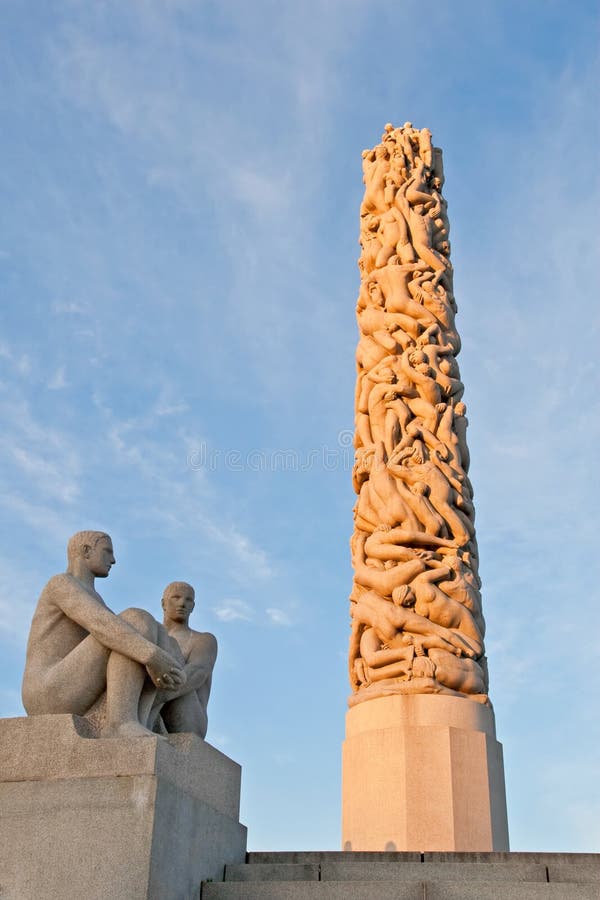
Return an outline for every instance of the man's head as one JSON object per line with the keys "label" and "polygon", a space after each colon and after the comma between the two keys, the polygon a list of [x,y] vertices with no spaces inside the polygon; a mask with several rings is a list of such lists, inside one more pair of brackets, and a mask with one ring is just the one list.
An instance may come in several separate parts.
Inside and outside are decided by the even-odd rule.
{"label": "man's head", "polygon": [[426,376],[430,378],[435,378],[435,373],[431,367],[427,363],[423,362],[418,364],[414,366],[415,370],[421,374]]}
{"label": "man's head", "polygon": [[383,306],[385,302],[384,296],[380,286],[376,281],[371,281],[368,285],[368,290],[371,300],[375,305],[379,306]]}
{"label": "man's head", "polygon": [[391,384],[395,382],[396,376],[394,370],[389,366],[385,366],[380,368],[378,373],[380,378],[383,383]]}
{"label": "man's head", "polygon": [[374,450],[371,448],[367,448],[361,447],[356,450],[355,457],[355,462],[357,473],[363,474],[366,473],[370,473],[372,466],[374,454]]}
{"label": "man's head", "polygon": [[195,606],[195,593],[194,589],[190,584],[180,581],[176,581],[168,584],[163,593],[162,601],[162,606],[164,613],[165,621],[187,624],[189,617]]}
{"label": "man's head", "polygon": [[73,535],[69,540],[67,547],[67,555],[68,563],[70,570],[78,560],[83,561],[85,565],[95,577],[108,577],[111,566],[115,564],[115,560],[112,543],[110,536],[104,532],[90,531],[80,531]]}
{"label": "man's head", "polygon": [[392,598],[394,605],[409,608],[415,605],[416,599],[412,589],[407,585],[402,585],[393,589],[392,594]]}

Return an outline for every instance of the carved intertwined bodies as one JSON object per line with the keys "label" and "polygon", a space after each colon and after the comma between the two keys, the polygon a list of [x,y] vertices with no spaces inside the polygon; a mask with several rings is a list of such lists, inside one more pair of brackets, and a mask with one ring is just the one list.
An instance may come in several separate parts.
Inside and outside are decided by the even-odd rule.
{"label": "carved intertwined bodies", "polygon": [[350,677],[355,694],[350,703],[389,692],[438,692],[462,695],[487,703],[487,683],[471,483],[468,478],[469,454],[466,438],[467,421],[457,357],[461,342],[456,330],[447,209],[441,190],[444,182],[441,151],[433,146],[430,132],[407,123],[399,129],[387,124],[380,145],[363,153],[365,192],[361,210],[361,284],[357,306],[358,327],[354,485],[358,494],[352,549],[355,578],[351,608],[353,623],[350,656]]}

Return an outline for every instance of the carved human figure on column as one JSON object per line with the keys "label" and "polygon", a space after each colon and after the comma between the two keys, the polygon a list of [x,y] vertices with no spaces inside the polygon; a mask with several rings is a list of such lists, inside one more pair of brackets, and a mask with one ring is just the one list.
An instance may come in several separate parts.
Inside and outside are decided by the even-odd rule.
{"label": "carved human figure on column", "polygon": [[355,416],[357,458],[352,480],[358,494],[352,550],[355,573],[352,598],[351,678],[354,694],[351,703],[390,692],[445,692],[487,701],[487,686],[474,517],[462,382],[456,357],[462,347],[455,323],[447,205],[441,192],[444,181],[441,151],[433,146],[431,132],[406,123],[398,129],[387,123],[379,146],[363,154],[365,194],[361,210],[361,284],[356,311],[359,331]]}

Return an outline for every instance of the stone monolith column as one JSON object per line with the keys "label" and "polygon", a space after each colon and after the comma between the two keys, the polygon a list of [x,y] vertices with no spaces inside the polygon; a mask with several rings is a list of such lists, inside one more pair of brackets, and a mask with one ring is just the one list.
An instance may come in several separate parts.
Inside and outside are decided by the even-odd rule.
{"label": "stone monolith column", "polygon": [[354,573],[349,668],[351,686],[343,759],[343,848],[349,850],[508,850],[508,835],[501,745],[496,741],[494,717],[489,698],[472,487],[468,475],[467,419],[457,358],[460,348],[453,285],[441,150],[433,146],[430,131],[406,124],[399,129],[387,124],[380,145],[363,153],[365,191],[360,213],[361,283],[357,307],[358,328],[354,484],[358,496],[351,544]]}

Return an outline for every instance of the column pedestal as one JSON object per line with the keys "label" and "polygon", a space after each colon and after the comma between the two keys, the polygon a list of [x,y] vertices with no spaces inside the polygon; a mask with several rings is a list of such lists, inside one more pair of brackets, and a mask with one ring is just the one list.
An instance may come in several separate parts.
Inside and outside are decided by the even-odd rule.
{"label": "column pedestal", "polygon": [[77,900],[180,900],[199,896],[201,879],[221,879],[225,863],[241,863],[245,860],[246,828],[238,822],[241,770],[237,764],[193,734],[127,739],[99,739],[87,720],[69,715],[0,719],[0,883],[3,895],[20,899]]}
{"label": "column pedestal", "polygon": [[441,695],[416,694],[387,696],[362,702],[351,708],[346,716],[346,738],[343,749],[342,794],[342,846],[344,850],[371,851],[505,851],[509,849],[502,748],[496,739],[493,709],[469,700]]}

